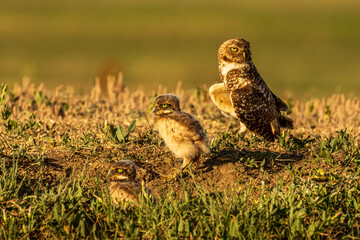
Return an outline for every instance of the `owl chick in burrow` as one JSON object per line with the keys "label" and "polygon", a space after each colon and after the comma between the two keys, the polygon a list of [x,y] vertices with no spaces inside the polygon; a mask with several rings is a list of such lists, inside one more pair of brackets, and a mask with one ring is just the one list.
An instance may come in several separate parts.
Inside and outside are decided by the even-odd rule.
{"label": "owl chick in burrow", "polygon": [[252,61],[249,42],[243,39],[238,38],[225,41],[220,47],[218,53],[218,65],[220,77],[224,83],[212,85],[209,90],[210,96],[217,107],[224,113],[239,118],[242,130],[247,129],[256,134],[263,137],[266,141],[274,141],[276,137],[280,135],[280,127],[293,129],[293,120],[286,116],[282,115],[281,111],[288,111],[288,105],[284,102],[271,91],[260,75]]}
{"label": "owl chick in burrow", "polygon": [[154,202],[156,202],[156,197],[149,188],[135,180],[136,174],[136,166],[132,160],[123,159],[112,164],[110,168],[109,174],[109,178],[110,184],[109,189],[110,195],[114,203],[118,204],[123,201],[133,202],[138,206],[141,194],[145,199],[149,199]]}
{"label": "owl chick in burrow", "polygon": [[169,149],[173,152],[176,158],[182,158],[183,162],[181,166],[181,170],[185,169],[189,164],[198,160],[202,154],[208,154],[210,151],[208,138],[200,122],[191,115],[185,112],[181,111],[179,98],[177,96],[170,94],[166,94],[156,97],[154,103],[154,110],[153,108],[155,128],[159,131],[160,135]]}

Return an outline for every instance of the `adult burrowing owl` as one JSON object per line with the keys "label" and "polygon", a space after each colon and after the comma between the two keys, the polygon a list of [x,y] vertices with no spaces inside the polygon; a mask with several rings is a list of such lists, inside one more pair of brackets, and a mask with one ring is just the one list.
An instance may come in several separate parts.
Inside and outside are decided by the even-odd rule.
{"label": "adult burrowing owl", "polygon": [[189,114],[181,111],[179,98],[177,96],[170,94],[165,94],[157,97],[154,102],[154,117],[155,127],[159,132],[160,135],[163,139],[169,149],[174,153],[177,158],[182,158],[183,162],[181,169],[186,168],[189,164],[198,160],[201,154],[206,154],[210,152],[208,138],[199,121]]}
{"label": "adult burrowing owl", "polygon": [[114,202],[117,204],[122,201],[127,201],[134,202],[137,206],[139,203],[139,198],[142,194],[144,198],[148,198],[153,201],[157,201],[155,195],[145,186],[136,181],[135,182],[136,172],[136,165],[130,160],[126,160],[121,160],[112,164],[110,169],[109,176],[110,183],[109,190],[111,196]]}
{"label": "adult burrowing owl", "polygon": [[216,106],[223,112],[231,115],[239,119],[241,123],[245,125],[249,130],[269,141],[274,141],[275,137],[279,135],[280,131],[280,127],[293,128],[293,121],[291,118],[281,115],[281,111],[288,111],[288,106],[283,101],[272,92],[261,77],[252,61],[250,49],[250,43],[243,39],[230,39],[221,45],[218,52],[218,64],[220,76],[224,83],[212,85],[209,91],[210,95]]}

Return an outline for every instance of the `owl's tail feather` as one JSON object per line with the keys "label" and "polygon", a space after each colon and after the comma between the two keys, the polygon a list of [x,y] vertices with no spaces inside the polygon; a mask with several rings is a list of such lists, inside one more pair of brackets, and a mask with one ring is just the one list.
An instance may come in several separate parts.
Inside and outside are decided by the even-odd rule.
{"label": "owl's tail feather", "polygon": [[278,119],[280,126],[280,127],[289,129],[293,129],[294,127],[294,123],[293,119],[292,119],[289,117],[282,115],[281,116],[280,115]]}

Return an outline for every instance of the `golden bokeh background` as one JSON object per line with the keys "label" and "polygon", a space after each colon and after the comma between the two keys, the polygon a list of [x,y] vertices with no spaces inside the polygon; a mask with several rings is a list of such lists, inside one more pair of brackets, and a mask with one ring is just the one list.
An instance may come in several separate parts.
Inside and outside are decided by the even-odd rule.
{"label": "golden bokeh background", "polygon": [[35,84],[44,83],[47,88],[53,88],[61,84],[74,86],[80,94],[88,92],[97,77],[123,72],[124,82],[130,89],[157,89],[159,83],[173,90],[179,80],[185,88],[194,88],[198,86],[209,85],[220,81],[217,70],[217,49],[222,42],[232,37],[240,37],[250,40],[254,63],[270,87],[280,95],[292,95],[297,97],[326,96],[335,93],[360,94],[360,2],[353,0],[337,1],[333,0],[275,1],[258,0],[254,1],[187,0],[183,1],[147,0],[100,0],[54,1],[0,0],[0,81],[13,85],[27,75]]}

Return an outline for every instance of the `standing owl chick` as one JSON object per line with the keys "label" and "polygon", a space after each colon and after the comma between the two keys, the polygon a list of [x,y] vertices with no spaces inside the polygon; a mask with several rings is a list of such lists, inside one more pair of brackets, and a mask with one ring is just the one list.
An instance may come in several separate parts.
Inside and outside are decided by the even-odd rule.
{"label": "standing owl chick", "polygon": [[213,85],[209,91],[211,97],[215,104],[225,113],[235,116],[239,119],[241,123],[245,125],[247,129],[269,141],[274,141],[276,136],[280,135],[280,127],[293,128],[293,120],[281,114],[281,111],[288,111],[288,106],[284,102],[271,91],[262,78],[252,61],[250,49],[250,43],[243,39],[238,38],[225,41],[220,47],[218,53],[218,64],[220,76],[223,83]]}
{"label": "standing owl chick", "polygon": [[210,152],[208,138],[199,121],[189,114],[181,111],[179,98],[177,96],[170,94],[165,94],[157,97],[154,102],[154,110],[153,108],[155,128],[159,131],[160,135],[169,149],[175,154],[175,157],[184,159],[181,168],[182,169],[186,168],[189,164],[198,160],[201,154],[206,154]]}
{"label": "standing owl chick", "polygon": [[126,201],[133,202],[137,205],[139,204],[139,198],[141,194],[146,198],[150,198],[151,200],[156,201],[155,195],[145,186],[136,181],[135,182],[136,172],[136,165],[130,160],[121,160],[111,165],[109,173],[109,177],[110,183],[109,190],[112,200],[117,204],[122,201]]}

